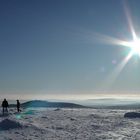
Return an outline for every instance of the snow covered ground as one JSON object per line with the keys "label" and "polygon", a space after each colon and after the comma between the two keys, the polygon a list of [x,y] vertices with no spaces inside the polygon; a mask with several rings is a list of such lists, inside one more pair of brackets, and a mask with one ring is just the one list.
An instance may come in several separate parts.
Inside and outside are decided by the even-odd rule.
{"label": "snow covered ground", "polygon": [[0,140],[140,140],[140,119],[128,119],[123,117],[125,113],[131,110],[125,110],[95,109],[69,109],[41,108],[32,108],[24,110],[19,114],[15,112],[15,109],[11,107],[9,115],[5,116],[0,115]]}

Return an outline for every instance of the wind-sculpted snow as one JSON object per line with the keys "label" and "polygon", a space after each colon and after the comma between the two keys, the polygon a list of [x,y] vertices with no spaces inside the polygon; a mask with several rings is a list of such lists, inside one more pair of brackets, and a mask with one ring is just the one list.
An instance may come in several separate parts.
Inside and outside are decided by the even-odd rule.
{"label": "wind-sculpted snow", "polygon": [[3,131],[1,130],[6,130],[18,128],[21,128],[22,126],[20,123],[12,120],[6,119],[5,119],[1,121],[0,124],[0,130]]}
{"label": "wind-sculpted snow", "polygon": [[131,110],[118,110],[100,109],[102,110],[94,109],[67,109],[61,108],[63,109],[49,108],[33,108],[24,110],[20,113],[15,113],[13,108],[10,109],[10,114],[4,116],[0,114],[0,129],[1,127],[0,136],[0,140],[140,140],[140,119],[138,118],[132,119],[124,118],[124,114]]}

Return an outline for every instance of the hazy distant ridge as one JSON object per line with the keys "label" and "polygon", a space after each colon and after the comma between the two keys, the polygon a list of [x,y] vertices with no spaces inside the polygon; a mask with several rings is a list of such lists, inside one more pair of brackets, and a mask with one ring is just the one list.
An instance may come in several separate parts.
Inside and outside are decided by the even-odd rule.
{"label": "hazy distant ridge", "polygon": [[[21,107],[26,107],[24,108],[29,107],[55,107],[58,108],[56,107],[63,108],[84,108],[86,107],[78,104],[73,103],[59,102],[51,102],[39,100],[30,100],[32,101],[28,101],[26,102],[21,104]],[[17,106],[15,104],[11,104],[10,107],[12,107]]]}

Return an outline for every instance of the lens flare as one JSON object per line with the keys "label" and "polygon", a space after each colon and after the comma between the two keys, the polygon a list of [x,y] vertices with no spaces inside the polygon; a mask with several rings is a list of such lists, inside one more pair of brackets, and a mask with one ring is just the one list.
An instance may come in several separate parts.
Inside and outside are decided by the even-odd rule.
{"label": "lens flare", "polygon": [[140,39],[137,39],[132,42],[130,42],[130,46],[132,53],[140,56]]}

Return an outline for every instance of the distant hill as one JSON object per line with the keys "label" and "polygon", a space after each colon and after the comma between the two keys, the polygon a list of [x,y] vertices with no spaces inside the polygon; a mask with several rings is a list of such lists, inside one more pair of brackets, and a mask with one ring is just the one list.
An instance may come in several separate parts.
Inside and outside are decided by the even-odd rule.
{"label": "distant hill", "polygon": [[135,100],[129,99],[121,99],[107,98],[103,99],[105,98],[101,99],[90,99],[85,101],[82,105],[84,105],[92,107],[98,109],[140,109],[140,101],[139,99]]}
{"label": "distant hill", "polygon": [[112,105],[104,106],[94,106],[91,108],[98,109],[123,109],[121,110],[128,109],[140,109],[140,104],[130,104],[128,105],[114,105],[110,106]]}
{"label": "distant hill", "polygon": [[[21,107],[26,107],[24,108],[31,107],[47,107],[62,108],[85,108],[87,107],[77,104],[73,103],[59,102],[51,102],[39,100],[30,100],[32,101],[28,101],[26,102],[21,104]],[[15,107],[16,105],[15,104],[11,104],[10,107]]]}
{"label": "distant hill", "polygon": [[132,106],[139,105],[140,105],[140,99],[135,100],[133,99],[119,99],[107,98],[104,98],[100,99],[94,99],[84,100],[79,104],[92,107],[97,106],[105,106],[103,107],[108,106],[129,106],[134,105]]}

